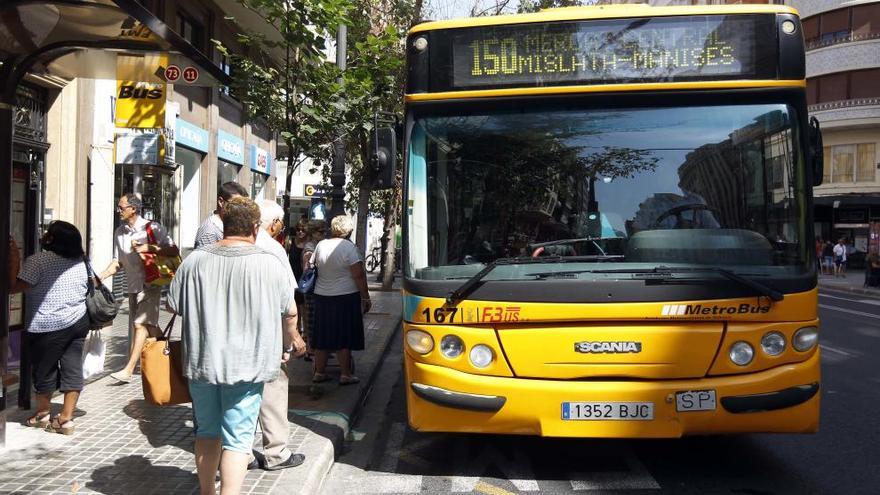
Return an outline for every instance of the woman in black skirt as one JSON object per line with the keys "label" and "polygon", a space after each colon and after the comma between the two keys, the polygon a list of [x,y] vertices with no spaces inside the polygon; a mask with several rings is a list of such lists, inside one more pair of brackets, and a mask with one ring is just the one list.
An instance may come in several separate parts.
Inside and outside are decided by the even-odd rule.
{"label": "woman in black skirt", "polygon": [[325,371],[329,351],[336,351],[341,371],[339,381],[341,385],[358,383],[359,379],[353,375],[351,350],[364,350],[364,337],[363,314],[369,311],[371,304],[362,257],[355,245],[347,239],[353,230],[352,219],[344,214],[331,219],[330,237],[318,243],[312,258],[318,273],[313,299],[314,304],[312,346],[315,351],[315,371],[312,382],[322,382],[329,379]]}

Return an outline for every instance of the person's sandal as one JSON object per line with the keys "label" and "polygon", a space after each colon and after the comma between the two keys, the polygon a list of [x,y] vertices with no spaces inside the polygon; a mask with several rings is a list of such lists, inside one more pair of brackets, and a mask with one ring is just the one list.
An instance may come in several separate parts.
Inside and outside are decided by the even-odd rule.
{"label": "person's sandal", "polygon": [[330,380],[330,378],[327,374],[323,373],[319,373],[315,372],[313,376],[312,381],[314,383],[321,383]]}
{"label": "person's sandal", "polygon": [[24,422],[24,426],[43,429],[46,429],[49,425],[51,417],[49,413],[44,414],[46,415],[42,415],[36,414],[29,418]]}
{"label": "person's sandal", "polygon": [[63,423],[62,424],[58,416],[52,418],[46,428],[46,431],[51,432],[57,433],[65,435],[72,435],[75,427],[72,419],[68,420]]}

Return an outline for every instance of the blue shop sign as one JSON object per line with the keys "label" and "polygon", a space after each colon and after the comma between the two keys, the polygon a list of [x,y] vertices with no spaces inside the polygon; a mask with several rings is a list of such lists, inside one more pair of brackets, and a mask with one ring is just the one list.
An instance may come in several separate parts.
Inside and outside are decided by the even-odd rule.
{"label": "blue shop sign", "polygon": [[268,151],[258,147],[255,145],[250,145],[250,163],[249,163],[251,170],[267,175],[271,175],[271,163],[272,161]]}
{"label": "blue shop sign", "polygon": [[209,147],[209,132],[195,125],[178,118],[176,121],[175,141],[179,145],[185,146],[207,154]]}
{"label": "blue shop sign", "polygon": [[235,164],[244,165],[244,140],[218,129],[218,151],[218,158]]}

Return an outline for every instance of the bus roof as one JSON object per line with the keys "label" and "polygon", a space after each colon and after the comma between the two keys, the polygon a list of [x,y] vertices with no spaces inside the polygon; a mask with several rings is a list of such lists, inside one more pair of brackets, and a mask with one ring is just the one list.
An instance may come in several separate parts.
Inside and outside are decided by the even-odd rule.
{"label": "bus roof", "polygon": [[654,7],[643,4],[624,4],[620,5],[611,5],[557,8],[543,10],[537,13],[466,18],[427,22],[417,25],[410,29],[409,34],[440,29],[445,29],[554,21],[648,17],[695,15],[754,14],[772,14],[781,13],[799,15],[796,9],[780,5],[733,5]]}

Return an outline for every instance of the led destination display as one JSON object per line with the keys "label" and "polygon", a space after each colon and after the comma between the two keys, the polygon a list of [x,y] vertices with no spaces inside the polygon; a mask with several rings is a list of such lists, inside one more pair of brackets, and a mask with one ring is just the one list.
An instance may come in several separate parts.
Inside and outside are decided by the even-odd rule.
{"label": "led destination display", "polygon": [[[759,77],[761,65],[775,67],[775,47],[772,18],[757,16],[717,16],[710,16],[544,23],[457,30],[451,33],[452,55],[452,86],[456,88],[470,88],[534,85],[587,84],[636,81],[640,82]],[[765,45],[768,53],[758,54],[758,45]]]}

